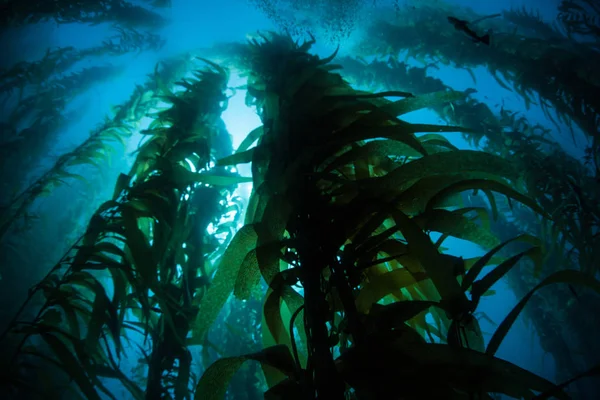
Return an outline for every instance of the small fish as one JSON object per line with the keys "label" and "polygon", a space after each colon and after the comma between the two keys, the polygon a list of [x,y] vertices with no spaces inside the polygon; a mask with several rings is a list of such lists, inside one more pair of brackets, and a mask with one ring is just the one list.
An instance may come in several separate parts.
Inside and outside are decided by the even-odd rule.
{"label": "small fish", "polygon": [[454,17],[447,17],[448,21],[455,27],[455,29],[463,32],[470,38],[475,42],[480,42],[489,45],[490,43],[490,35],[486,34],[482,36],[477,35],[473,30],[469,28],[469,22],[464,20],[459,19]]}
{"label": "small fish", "polygon": [[490,43],[490,37],[489,32],[483,36],[478,35],[469,27],[475,24],[484,20],[501,16],[503,14],[493,14],[491,15],[487,15],[470,22],[453,17],[447,17],[448,21],[455,27],[455,29],[463,32],[470,38],[475,42],[480,42],[489,45]]}

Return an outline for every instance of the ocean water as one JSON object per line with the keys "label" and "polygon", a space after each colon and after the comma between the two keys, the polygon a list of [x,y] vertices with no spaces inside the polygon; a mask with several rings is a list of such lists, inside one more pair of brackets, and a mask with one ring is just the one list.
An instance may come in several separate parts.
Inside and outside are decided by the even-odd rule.
{"label": "ocean water", "polygon": [[[172,0],[169,7],[153,8],[151,1],[134,2],[164,17],[164,26],[135,26],[136,30],[161,36],[165,43],[158,49],[133,50],[120,55],[85,56],[61,75],[75,74],[85,68],[113,66],[118,69],[106,77],[92,79],[69,97],[61,111],[69,119],[48,137],[28,137],[27,146],[3,149],[1,202],[5,211],[10,211],[15,197],[27,190],[65,155],[77,148],[106,117],[113,118],[115,106],[126,102],[138,85],[143,85],[160,61],[187,54],[203,57],[218,63],[224,61],[225,44],[257,37],[257,32],[279,31],[281,26],[257,7],[257,3],[276,4],[284,18],[300,15],[299,11],[285,8],[294,1],[225,0],[217,1]],[[128,173],[137,155],[136,151],[153,119],[152,112],[169,105],[167,101],[157,102],[138,122],[130,137],[105,144],[110,154],[98,168],[83,164],[68,170],[85,178],[85,182],[65,175],[48,193],[35,197],[17,221],[1,234],[0,324],[4,349],[15,349],[20,340],[11,340],[11,329],[23,321],[34,321],[42,300],[31,301],[31,288],[43,281],[51,270],[72,247],[79,245],[91,217],[100,205],[111,198],[120,173]],[[583,165],[586,147],[593,146],[589,136],[577,124],[571,130],[563,121],[552,122],[539,105],[526,106],[525,100],[516,91],[503,88],[484,65],[475,66],[471,71],[439,63],[436,68],[428,68],[427,75],[458,91],[476,89],[472,97],[499,115],[500,109],[516,111],[531,125],[539,124],[550,129],[548,137],[562,152]],[[70,46],[77,50],[99,46],[116,32],[112,21],[94,25],[76,22],[59,24],[51,20],[3,27],[0,39],[2,46],[1,71],[6,71],[21,62],[35,62],[42,59],[47,51]],[[190,346],[192,374],[198,377],[221,356],[241,355],[249,349],[257,351],[264,345],[259,336],[266,328],[259,315],[251,322],[241,322],[251,309],[260,313],[262,298],[242,302],[232,296],[218,313],[214,328],[208,336],[213,344],[199,343]],[[556,357],[542,343],[533,310],[527,308],[517,319],[498,349],[496,356],[556,384],[565,380],[564,365],[558,367]],[[300,16],[317,41],[309,52],[326,58],[339,48],[336,60],[358,55],[356,49],[362,42],[371,42],[366,28],[377,19],[375,9],[393,10],[393,2],[365,0],[351,33],[338,40],[325,32],[318,17],[319,0]],[[231,96],[222,115],[233,149],[237,149],[248,133],[262,124],[254,108],[245,104],[247,78],[240,71],[232,70],[227,92]],[[541,21],[556,22],[561,0],[501,0],[495,1],[453,0],[439,1],[426,1],[429,7],[453,7],[460,16],[467,7],[480,17],[520,8],[538,12]],[[504,277],[492,286],[493,295],[483,297],[477,310],[486,347],[495,330],[527,291]],[[141,398],[187,398],[163,383],[164,394],[150,393],[144,351],[149,356],[153,349],[142,333],[133,332],[117,364],[122,373],[142,389]],[[190,380],[188,396],[199,398],[253,399],[267,387],[259,367],[234,376],[227,393],[218,394],[218,384],[205,386],[214,392],[201,392]],[[95,397],[78,386],[78,378],[66,379],[61,375],[61,388],[55,398],[102,398],[133,399],[135,395],[118,379],[100,378],[106,389],[94,388]],[[446,253],[467,259],[483,256],[489,250],[468,241],[450,237],[443,242]],[[579,373],[593,367],[580,355],[599,347],[585,348],[582,340],[563,332],[576,367],[568,372]],[[448,125],[434,110],[426,108],[403,115],[402,120],[413,123]],[[584,379],[583,389],[570,386],[572,398],[593,399],[597,376]],[[27,384],[15,390],[12,378],[1,379],[7,398],[39,398],[27,392]],[[19,104],[18,94],[3,96],[1,121],[9,124],[14,116],[10,111]],[[458,131],[443,134],[459,150],[479,150]],[[238,196],[245,209],[253,189],[252,183],[240,183],[228,199]],[[241,176],[252,177],[253,169],[247,163],[235,169]],[[27,348],[48,348],[48,343],[35,336]],[[237,329],[246,335],[239,343],[225,338]],[[13,133],[3,127],[2,146],[14,140]],[[37,386],[41,377],[28,372],[23,380]],[[419,1],[399,1],[401,7],[424,7]],[[591,320],[588,327],[597,327],[597,315],[580,311]],[[406,56],[407,66],[421,67],[419,60]],[[36,97],[36,86],[28,84],[24,93]],[[364,60],[386,60],[386,56],[363,55]],[[232,225],[232,234],[243,226],[242,218]],[[17,368],[8,363],[2,373],[8,375]],[[19,121],[18,129],[24,129],[32,120]],[[483,268],[481,277],[493,270],[495,265]],[[369,85],[355,85],[356,89],[373,90]],[[114,289],[107,283],[106,292],[110,299]],[[589,296],[598,304],[597,294],[590,290]],[[190,70],[206,65],[197,60]],[[285,307],[284,320],[289,320],[291,312]],[[596,343],[593,331],[585,339]],[[486,46],[468,41],[465,46]],[[45,80],[55,79],[59,75],[51,73]],[[489,20],[502,23],[504,16]],[[296,287],[296,292],[304,296],[302,287]],[[308,35],[298,35],[298,39],[308,40]],[[572,329],[578,332],[584,329],[583,325]],[[544,296],[553,299],[549,289]],[[436,324],[430,314],[427,321]],[[496,32],[489,32],[494,42]],[[432,234],[434,242],[440,237]]]}

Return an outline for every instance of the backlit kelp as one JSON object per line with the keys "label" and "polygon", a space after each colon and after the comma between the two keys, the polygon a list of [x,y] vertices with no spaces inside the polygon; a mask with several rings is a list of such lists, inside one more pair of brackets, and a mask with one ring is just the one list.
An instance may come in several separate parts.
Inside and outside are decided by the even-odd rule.
{"label": "backlit kelp", "polygon": [[0,93],[3,97],[3,105],[7,100],[3,96],[12,95],[16,91],[19,98],[23,95],[22,93],[28,85],[39,85],[43,83],[53,75],[59,75],[71,69],[74,65],[83,60],[88,60],[92,57],[99,57],[107,55],[114,56],[121,55],[135,51],[140,52],[150,50],[158,51],[166,42],[158,35],[147,32],[143,33],[131,28],[124,28],[116,25],[114,28],[118,34],[111,36],[100,45],[82,49],[76,49],[72,46],[53,49],[49,48],[40,60],[31,62],[21,61],[0,72]]}
{"label": "backlit kelp", "polygon": [[[70,152],[62,155],[55,164],[26,187],[16,192],[12,191],[13,195],[2,211],[3,216],[0,231],[0,238],[4,237],[10,226],[24,215],[25,211],[35,199],[49,193],[53,187],[70,178],[84,179],[83,177],[68,171],[68,169],[85,163],[100,168],[111,152],[108,146],[110,142],[116,142],[124,145],[126,138],[130,136],[134,127],[158,100],[153,97],[160,81],[167,85],[180,78],[186,66],[187,61],[185,57],[172,60],[166,60],[157,66],[155,72],[144,86],[138,86],[128,101],[124,104],[116,107],[117,112],[113,119],[107,119],[97,128],[91,134],[86,140]],[[39,137],[36,144],[43,143]],[[185,67],[181,72],[182,65]],[[75,86],[78,90],[80,86]],[[8,168],[3,170],[8,172]]]}
{"label": "backlit kelp", "polygon": [[[600,226],[600,211],[590,199],[598,198],[593,172],[562,150],[549,134],[550,130],[538,124],[530,124],[524,117],[497,105],[495,113],[491,108],[469,96],[462,99],[430,107],[449,123],[462,126],[470,129],[462,134],[472,145],[480,147],[485,151],[507,158],[525,172],[525,182],[528,194],[537,200],[547,213],[553,215],[553,230],[563,231],[565,240],[572,246],[571,255],[578,254],[575,258],[580,270],[592,275],[597,272],[597,250],[600,244],[595,234]],[[388,62],[375,61],[368,63],[346,58],[339,61],[344,68],[342,74],[361,86],[383,90],[401,90],[421,94],[450,89],[441,80],[426,76],[427,68],[410,67],[391,58]],[[549,238],[548,242],[556,242],[556,238]],[[579,221],[586,221],[584,227]]]}
{"label": "backlit kelp", "polygon": [[[113,398],[106,386],[105,378],[118,379],[134,398],[162,398],[169,393],[177,399],[188,398],[192,376],[190,354],[186,344],[190,323],[198,315],[197,304],[210,280],[210,272],[206,268],[211,256],[218,253],[215,243],[207,239],[208,224],[218,224],[220,217],[227,209],[228,194],[240,179],[220,167],[210,168],[211,159],[227,155],[211,149],[211,142],[228,141],[228,134],[219,118],[226,99],[224,91],[227,80],[226,72],[213,64],[211,70],[197,71],[194,78],[178,81],[185,90],[174,93],[160,79],[157,95],[173,105],[160,112],[145,134],[146,138],[129,173],[121,175],[116,185],[113,199],[106,202],[95,212],[85,233],[72,249],[40,284],[30,293],[30,297],[43,293],[45,303],[31,324],[16,319],[4,339],[21,343],[3,367],[4,373],[11,372],[9,380],[18,396],[39,396],[50,392],[68,396],[76,394],[65,379],[56,379],[57,372],[49,368],[55,364],[77,384],[78,391],[88,399],[99,398],[99,391]],[[132,335],[141,335],[151,342],[146,361],[148,365],[146,389],[129,379],[116,362],[123,356],[126,343]],[[33,362],[42,386],[28,389],[20,384],[28,375]],[[40,341],[46,344],[36,349],[26,345]],[[42,376],[53,375],[53,381],[45,382]]]}
{"label": "backlit kelp", "polygon": [[[597,233],[600,226],[600,211],[590,199],[599,199],[600,193],[595,189],[594,178],[586,167],[563,151],[547,136],[548,129],[528,123],[526,119],[502,107],[498,116],[487,106],[468,96],[463,100],[432,107],[446,122],[470,128],[462,134],[472,145],[479,146],[485,151],[507,158],[525,172],[527,193],[535,199],[546,212],[553,215],[553,220],[545,230],[540,225],[539,220],[516,205],[507,211],[518,212],[518,216],[510,223],[505,219],[495,203],[491,203],[493,215],[501,221],[492,221],[492,230],[507,239],[511,236],[504,236],[507,230],[515,234],[519,230],[509,229],[511,224],[543,238],[547,249],[550,253],[544,267],[544,274],[566,268],[573,268],[594,276],[597,272],[600,244]],[[370,63],[347,58],[338,61],[344,68],[343,75],[363,87],[385,90],[408,90],[417,94],[448,89],[441,80],[426,76],[426,68],[410,67],[391,58],[388,62],[374,61]],[[574,296],[569,290],[555,290],[529,309],[529,315],[536,323],[536,330],[547,338],[553,338],[542,343],[543,348],[557,357],[559,373],[565,378],[577,373],[578,369],[563,345],[557,346],[558,342],[564,343],[566,330],[577,337],[571,345],[577,347],[584,346],[589,330],[589,321],[579,319],[568,325],[560,324],[561,317],[550,304],[575,304],[568,300]],[[522,273],[510,273],[509,279],[517,295],[522,296],[535,285],[535,280]],[[596,362],[593,351],[585,354],[588,365]],[[476,206],[486,207],[486,201],[475,201]],[[591,304],[597,304],[597,300],[590,298]],[[470,196],[471,202],[478,199]]]}
{"label": "backlit kelp", "polygon": [[537,37],[542,39],[555,40],[563,39],[564,37],[560,30],[555,24],[551,24],[543,20],[538,12],[533,10],[529,10],[524,6],[520,9],[514,9],[507,10],[502,13],[503,18],[514,25],[516,29],[529,37]]}
{"label": "backlit kelp", "polygon": [[[395,57],[406,50],[406,57],[426,63],[430,60],[462,68],[484,65],[502,86],[517,93],[525,100],[527,107],[531,104],[538,104],[551,119],[553,110],[563,124],[569,126],[573,121],[584,130],[593,142],[593,148],[597,148],[599,126],[598,113],[600,106],[597,100],[600,81],[592,66],[599,55],[588,43],[571,40],[565,37],[553,39],[528,36],[499,19],[487,19],[477,24],[481,31],[492,30],[492,46],[476,46],[452,27],[447,20],[447,15],[454,15],[465,20],[475,20],[481,17],[467,9],[461,9],[439,2],[434,5],[404,7],[393,19],[384,18],[373,24],[368,31],[368,38],[357,47],[359,55],[388,55]],[[537,25],[531,29],[540,30]]]}
{"label": "backlit kelp", "polygon": [[54,79],[50,79],[36,86],[30,94],[24,95],[10,111],[5,122],[6,129],[11,131],[0,145],[1,169],[10,174],[2,174],[3,182],[3,190],[7,193],[15,193],[20,191],[26,179],[29,166],[36,166],[50,150],[61,133],[71,124],[86,111],[84,107],[78,107],[73,110],[66,108],[76,99],[95,85],[116,77],[122,72],[122,67],[108,65],[86,68]]}
{"label": "backlit kelp", "polygon": [[[585,396],[584,378],[600,374],[590,332],[600,328],[590,316],[598,303],[597,256],[598,225],[597,160],[593,148],[583,161],[570,157],[552,140],[551,130],[503,107],[477,101],[473,89],[453,91],[452,82],[428,77],[428,71],[450,61],[445,54],[411,44],[425,68],[410,66],[383,47],[361,47],[376,60],[313,56],[315,39],[298,43],[289,34],[258,34],[246,44],[236,43],[201,52],[203,67],[191,63],[191,55],[160,63],[151,78],[74,149],[50,164],[43,175],[10,201],[0,229],[2,256],[15,255],[2,271],[3,297],[10,298],[27,282],[49,274],[29,291],[28,300],[0,336],[2,395],[11,398],[257,399],[293,399],[554,398],[565,399]],[[542,347],[559,362],[557,384],[498,357],[498,348],[524,312],[534,324]],[[480,26],[494,26],[493,48],[498,37],[520,35],[560,48],[573,40],[526,10],[513,10]],[[221,116],[238,90],[245,90],[245,105],[256,110],[262,125],[250,131],[235,151]],[[517,296],[517,305],[495,323],[492,332],[482,332],[484,298],[495,295],[499,280],[507,281]],[[118,27],[121,38],[103,42],[107,55],[160,46],[158,38]],[[97,53],[67,49],[48,53],[49,74],[40,73],[39,87],[51,87],[58,69]],[[44,208],[58,214],[66,206],[65,217],[42,215],[48,223],[31,223],[40,197],[64,203]],[[129,148],[141,133],[142,138],[131,158],[108,165],[110,149]],[[406,122],[409,112],[431,109],[441,118],[438,124]],[[462,258],[452,252],[457,238],[482,251],[478,257]],[[326,21],[325,30],[349,17],[351,30],[361,20],[329,1],[339,20]],[[414,9],[417,23],[436,26],[437,13],[426,19],[427,6]],[[399,8],[395,18],[423,36],[431,27],[413,26]],[[249,201],[235,191],[239,183],[253,183]],[[308,13],[324,7],[324,1],[281,1],[299,6],[316,5]],[[229,66],[246,84],[229,88]],[[458,150],[454,137],[466,138],[475,150]],[[455,31],[441,31],[440,40],[459,42]],[[168,1],[147,0],[144,4],[157,9],[170,5]],[[236,165],[248,163],[251,176],[238,176]],[[475,63],[464,62],[476,88]],[[349,2],[350,9],[367,10],[370,3]],[[73,244],[49,272],[43,265],[52,264]],[[576,358],[573,347],[588,354]],[[23,70],[43,66],[24,63]],[[17,260],[20,249],[28,259]]]}
{"label": "backlit kelp", "polygon": [[[418,132],[460,131],[458,127],[403,123],[397,116],[439,102],[463,98],[466,94],[446,91],[422,98],[399,92],[376,94],[354,91],[327,63],[307,53],[312,43],[296,44],[288,37],[273,35],[252,43],[245,58],[249,72],[247,103],[255,105],[264,125],[249,135],[234,155],[218,162],[222,165],[252,162],[254,188],[246,216],[246,225],[236,234],[227,250],[211,286],[200,304],[200,312],[209,310],[213,318],[198,320],[200,334],[206,332],[230,293],[246,299],[262,277],[269,288],[263,299],[264,350],[249,355],[223,359],[209,368],[199,383],[196,398],[223,398],[227,377],[246,360],[256,360],[281,371],[279,378],[266,368],[270,394],[279,398],[343,398],[348,384],[359,397],[398,398],[461,398],[470,394],[497,392],[531,398],[531,390],[544,391],[556,389],[551,383],[492,356],[526,301],[539,288],[560,281],[586,282],[582,275],[571,270],[547,277],[500,325],[486,350],[473,312],[483,294],[524,256],[540,262],[539,240],[525,234],[513,239],[531,244],[528,249],[500,261],[492,261],[495,253],[504,247],[485,227],[465,216],[477,208],[445,209],[456,202],[454,194],[476,187],[508,196],[544,214],[537,204],[510,187],[519,187],[519,174],[509,162],[487,153],[455,150],[437,135],[414,136]],[[439,252],[439,246],[447,235],[469,240],[491,249],[486,255],[470,262]],[[360,150],[379,142],[388,148],[389,159]],[[481,279],[476,278],[489,261],[499,266]],[[427,232],[442,232],[442,239],[433,243]],[[425,321],[425,310],[434,317],[434,324]],[[384,96],[407,97],[397,101],[383,100]],[[300,354],[297,341],[308,351]],[[338,358],[331,351],[336,348],[342,353]],[[391,358],[406,360],[398,366]],[[377,137],[387,140],[363,142]],[[600,284],[589,282],[598,291]],[[257,147],[247,148],[258,139]],[[302,292],[292,289],[298,283]]]}
{"label": "backlit kelp", "polygon": [[[45,273],[38,277],[34,274],[26,277],[21,276],[23,263],[43,264],[48,261],[48,250],[40,254],[23,249],[29,249],[29,242],[34,239],[39,244],[40,237],[32,228],[39,226],[39,220],[44,216],[35,206],[40,200],[52,198],[59,187],[72,186],[73,182],[82,181],[89,189],[91,185],[90,178],[95,170],[100,171],[112,160],[118,159],[122,155],[126,141],[138,127],[140,121],[148,111],[157,105],[159,99],[154,96],[160,85],[171,86],[173,82],[181,78],[189,67],[189,56],[182,56],[162,61],[144,85],[139,85],[126,102],[115,109],[114,118],[108,118],[90,133],[89,137],[72,150],[62,155],[38,177],[16,196],[3,208],[0,226],[0,233],[3,258],[3,267],[0,273],[4,287],[2,291],[2,302],[7,305],[2,309],[2,329],[6,329],[6,324],[12,319],[21,302],[26,298],[28,288],[36,283]],[[85,230],[85,224],[77,231],[79,215],[74,216],[63,222],[65,234],[76,231],[73,240]],[[68,206],[76,212],[83,212],[76,206],[77,200],[71,199]],[[26,257],[15,259],[8,257],[11,252],[22,252]],[[18,281],[19,285],[9,285]]]}

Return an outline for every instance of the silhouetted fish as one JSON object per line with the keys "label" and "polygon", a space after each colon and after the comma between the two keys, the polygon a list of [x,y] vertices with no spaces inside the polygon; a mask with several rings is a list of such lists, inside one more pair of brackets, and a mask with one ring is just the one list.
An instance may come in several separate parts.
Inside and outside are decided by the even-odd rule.
{"label": "silhouetted fish", "polygon": [[474,21],[470,22],[456,18],[451,16],[447,17],[448,21],[455,27],[455,29],[463,32],[470,38],[475,42],[479,42],[488,45],[490,44],[490,37],[489,33],[482,36],[476,35],[478,34],[469,27],[469,26],[488,18],[494,18],[499,16],[502,14],[492,14],[494,15],[485,16]]}
{"label": "silhouetted fish", "polygon": [[476,34],[473,30],[469,28],[469,22],[452,17],[447,17],[449,22],[454,25],[455,29],[464,32],[468,36],[475,42],[480,42],[489,45],[490,43],[490,38],[489,34],[485,34],[484,36],[480,36]]}

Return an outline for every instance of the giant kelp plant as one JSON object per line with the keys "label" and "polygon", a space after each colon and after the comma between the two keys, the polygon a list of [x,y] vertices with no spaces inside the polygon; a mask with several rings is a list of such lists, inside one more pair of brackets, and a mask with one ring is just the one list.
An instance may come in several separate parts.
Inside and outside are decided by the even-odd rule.
{"label": "giant kelp plant", "polygon": [[94,25],[107,22],[114,22],[131,27],[157,28],[165,25],[166,21],[160,14],[138,5],[122,0],[82,0],[75,2],[68,0],[62,0],[49,2],[41,0],[24,1],[14,0],[6,0],[0,6],[0,30],[20,25],[37,23],[52,20],[59,24],[72,23],[85,23]]}
{"label": "giant kelp plant", "polygon": [[[32,324],[15,320],[7,339],[20,343],[3,368],[14,376],[10,380],[18,396],[29,396],[68,390],[68,381],[53,379],[48,386],[37,387],[38,393],[30,393],[18,383],[26,379],[33,358],[49,359],[45,351],[29,350],[24,346],[38,336],[47,345],[49,353],[55,356],[67,375],[73,377],[80,391],[88,398],[99,398],[96,389],[111,395],[100,378],[118,378],[135,398],[164,398],[164,393],[173,388],[175,398],[188,398],[191,375],[191,356],[185,344],[190,325],[197,314],[197,304],[210,275],[205,266],[205,254],[218,253],[214,243],[203,234],[209,224],[220,222],[218,217],[226,208],[226,189],[238,180],[233,176],[217,176],[218,168],[207,171],[212,158],[227,155],[227,134],[219,117],[226,97],[223,92],[227,78],[225,71],[217,68],[213,71],[198,72],[195,79],[179,81],[185,91],[175,94],[159,79],[159,96],[171,102],[173,106],[158,113],[154,122],[145,133],[149,139],[139,148],[138,155],[130,173],[119,178],[113,199],[101,205],[92,218],[86,232],[71,250],[29,296],[42,292],[46,301]],[[127,332],[141,332],[150,342],[147,387],[144,391],[121,371],[115,360],[121,357]],[[56,371],[35,363],[37,373],[56,375]]]}
{"label": "giant kelp plant", "polygon": [[[597,232],[600,220],[600,212],[589,199],[598,198],[597,187],[594,183],[594,177],[585,166],[564,152],[547,134],[549,130],[537,125],[532,125],[523,117],[502,108],[499,117],[486,105],[468,96],[463,100],[431,107],[446,121],[471,129],[463,134],[472,145],[480,146],[482,150],[507,158],[525,172],[527,193],[538,201],[541,207],[553,216],[552,229],[541,229],[539,221],[530,214],[515,207],[512,212],[518,211],[518,217],[512,222],[497,220],[492,228],[494,232],[506,240],[521,229],[543,238],[550,253],[545,268],[546,273],[566,267],[578,269],[592,275],[596,273],[599,246]],[[574,304],[570,299],[574,295],[568,290],[561,292],[556,291],[533,300],[529,315],[535,322],[536,329],[545,339],[541,345],[556,358],[561,376],[569,376],[577,372],[578,366],[572,359],[567,341],[577,348],[596,348],[587,340],[590,325],[595,322],[582,318],[576,319],[567,325],[558,322],[570,314],[567,310],[558,313],[550,304]],[[344,68],[343,74],[358,85],[383,90],[408,90],[414,93],[423,93],[448,89],[443,81],[427,76],[427,68],[411,67],[396,60],[367,62],[346,58],[339,61]],[[508,274],[510,282],[518,295],[523,296],[535,285],[535,280],[518,272]],[[594,350],[584,355],[588,364],[598,362]],[[498,218],[503,216],[492,202],[492,211]],[[575,339],[568,339],[565,334],[566,330],[575,335]],[[591,304],[596,304],[597,300],[590,298]],[[485,203],[477,204],[486,207]]]}
{"label": "giant kelp plant", "polygon": [[[517,397],[528,396],[529,390],[556,390],[549,383],[530,375],[521,377],[522,386],[511,386],[501,380],[523,373],[492,357],[498,345],[526,301],[539,288],[562,279],[584,279],[573,271],[562,271],[550,277],[533,290],[503,322],[484,353],[481,333],[472,314],[480,296],[521,258],[528,255],[537,260],[540,249],[535,245],[499,263],[496,270],[478,281],[476,275],[504,245],[466,215],[477,208],[443,209],[452,204],[453,194],[475,188],[497,192],[519,200],[543,214],[537,205],[506,184],[517,184],[520,175],[505,160],[483,153],[455,150],[438,135],[413,136],[417,132],[456,130],[460,128],[429,125],[410,125],[395,117],[427,105],[465,97],[463,93],[447,92],[391,102],[380,98],[408,94],[388,91],[379,95],[353,91],[324,61],[305,53],[310,44],[298,46],[285,37],[275,37],[262,43],[255,42],[244,59],[251,69],[248,88],[250,102],[255,105],[265,125],[250,135],[235,155],[219,162],[225,164],[252,161],[254,188],[244,226],[233,239],[226,255],[199,309],[210,311],[215,318],[228,290],[245,299],[261,275],[269,286],[262,309],[269,334],[262,341],[293,348],[294,360],[284,347],[272,347],[250,356],[225,359],[209,367],[197,389],[209,393],[225,389],[214,384],[217,377],[229,374],[246,359],[255,359],[276,367],[289,377],[267,393],[284,398],[342,398],[349,384],[359,397],[393,398],[460,397],[470,393],[501,392]],[[464,238],[493,249],[482,258],[467,261],[437,252],[441,241],[433,244],[423,230]],[[437,306],[442,312],[431,310],[437,324],[426,323],[422,312]],[[299,354],[294,332],[295,325],[307,356]],[[331,349],[338,347],[342,354],[335,362]],[[474,371],[485,364],[486,378]],[[303,290],[303,297],[292,287],[299,282]],[[402,300],[380,306],[378,300]],[[205,331],[212,320],[203,320],[200,325]],[[366,143],[362,141],[380,137],[388,139]],[[521,240],[537,242],[529,236],[520,236]],[[478,375],[477,384],[468,378],[472,374]],[[471,287],[471,300],[463,292]],[[258,139],[257,147],[245,149]],[[438,372],[427,374],[435,364]],[[398,366],[393,359],[405,360]]]}
{"label": "giant kelp plant", "polygon": [[[57,236],[74,240],[84,227],[84,220],[91,211],[86,209],[91,204],[100,204],[94,197],[100,188],[90,183],[97,174],[105,174],[104,163],[118,158],[111,153],[122,151],[114,143],[125,144],[151,103],[152,86],[140,87],[114,119],[102,122],[86,137],[87,127],[83,129],[84,134],[76,132],[72,141],[66,138],[70,129],[86,114],[91,99],[89,91],[98,89],[97,85],[120,74],[125,68],[121,57],[131,52],[158,51],[166,42],[155,32],[142,31],[135,28],[140,26],[122,19],[115,22],[113,27],[117,34],[111,34],[98,45],[81,49],[72,47],[50,48],[39,58],[39,48],[20,54],[4,54],[0,71],[0,182],[0,256],[2,267],[2,298],[14,300],[0,310],[3,325],[10,319],[30,286],[40,279],[68,247],[65,243],[49,243],[49,238],[40,237],[35,230],[54,231]],[[65,191],[65,184],[75,193],[67,210],[51,221],[39,213],[42,198],[46,202],[55,201],[56,197],[49,194]],[[73,18],[63,23],[80,23],[76,15],[92,15],[84,8],[94,2],[86,2],[78,5],[56,2],[44,5],[47,15],[59,18],[57,10],[66,8]],[[36,6],[34,1],[17,5],[2,4],[18,14],[20,6],[23,18],[36,14],[32,8],[26,14],[23,9]],[[23,263],[41,267],[23,277],[20,267]],[[172,77],[165,63],[161,69],[162,78],[170,83],[179,76]],[[10,40],[10,28],[3,26],[1,41]],[[26,248],[30,242],[37,242],[35,251]],[[89,166],[99,167],[95,172]],[[5,13],[1,17],[11,17]]]}
{"label": "giant kelp plant", "polygon": [[[546,286],[564,287],[572,318],[589,318],[581,300],[596,302],[600,288],[590,243],[598,239],[595,182],[588,167],[560,152],[543,129],[503,108],[498,115],[471,97],[473,90],[459,92],[392,57],[387,62],[340,59],[342,67],[310,53],[314,40],[296,43],[290,35],[262,34],[246,45],[227,46],[223,61],[247,78],[246,106],[255,108],[263,124],[249,133],[234,153],[220,114],[228,107],[228,70],[213,62],[200,71],[185,57],[159,64],[154,74],[81,145],[58,159],[49,170],[10,202],[0,226],[0,239],[15,241],[33,203],[42,195],[51,195],[66,181],[91,179],[77,165],[103,166],[112,141],[127,144],[146,114],[153,120],[143,134],[129,173],[118,176],[111,199],[101,203],[69,250],[40,283],[30,290],[28,299],[0,337],[2,352],[2,394],[10,398],[257,399],[323,399],[489,399],[501,395],[524,399],[567,398],[585,395],[568,385],[585,376],[599,375],[599,365],[570,371],[567,381],[557,385],[494,355],[526,305],[535,307],[544,347],[564,356],[565,336],[547,320]],[[507,276],[521,299],[485,343],[481,326],[480,299],[493,294],[492,285]],[[470,242],[486,250],[482,256],[466,259],[451,254],[444,246],[450,236]],[[407,123],[404,115],[425,108],[434,109],[449,125]],[[460,133],[484,151],[458,150],[444,133]],[[234,193],[237,183],[254,184],[248,204]],[[530,25],[531,36],[554,37],[538,23]],[[250,163],[252,177],[240,177],[232,166]],[[137,43],[145,37],[121,30],[122,37]],[[515,11],[512,21],[533,20]],[[105,46],[128,52],[111,41]],[[157,8],[169,2],[152,1]]]}
{"label": "giant kelp plant", "polygon": [[[531,104],[538,104],[549,118],[555,113],[561,122],[568,126],[574,122],[589,135],[595,163],[599,164],[597,150],[600,146],[598,136],[599,127],[597,95],[600,82],[593,66],[599,55],[587,42],[579,42],[560,35],[551,39],[524,35],[527,29],[539,31],[540,21],[532,15],[520,13],[520,19],[509,13],[507,20],[513,22],[508,24],[502,19],[484,19],[476,25],[482,32],[490,29],[493,33],[491,46],[469,46],[470,40],[448,23],[447,16],[454,16],[467,21],[478,21],[482,17],[467,9],[459,9],[439,2],[434,5],[422,5],[406,7],[392,19],[382,18],[371,26],[368,38],[359,45],[359,53],[365,55],[389,55],[393,57],[404,56],[427,63],[431,61],[463,68],[472,68],[483,64],[502,86],[517,93],[525,100],[527,107]],[[526,25],[526,29],[514,23]],[[508,81],[511,88],[500,77]]]}

